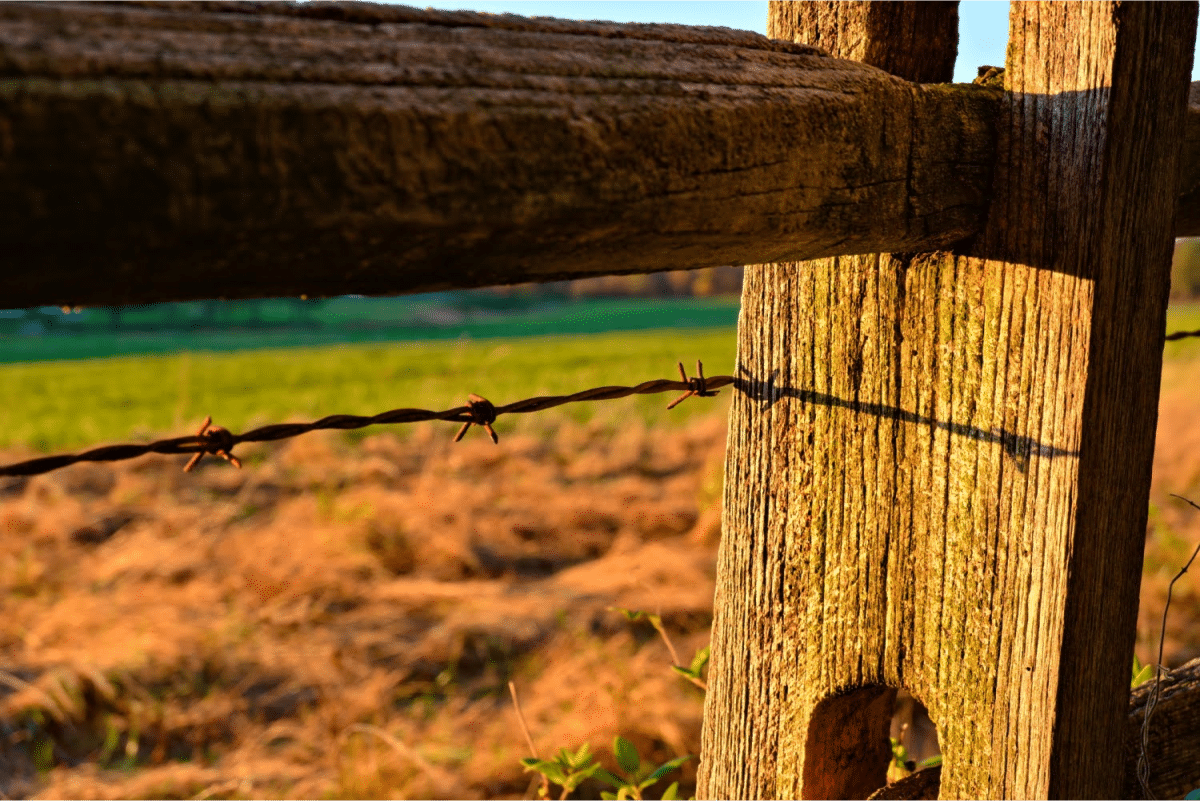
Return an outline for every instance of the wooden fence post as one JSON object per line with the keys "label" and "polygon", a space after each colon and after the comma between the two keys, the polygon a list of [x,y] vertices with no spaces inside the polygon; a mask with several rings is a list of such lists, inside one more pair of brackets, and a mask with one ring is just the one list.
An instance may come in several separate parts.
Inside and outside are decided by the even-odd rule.
{"label": "wooden fence post", "polygon": [[[1115,756],[1123,738],[1154,433],[1178,164],[1197,7],[1189,4],[1100,2],[1087,4],[1013,3],[994,199],[985,231],[958,252],[828,259],[748,268],[739,331],[738,367],[742,384],[731,414],[724,519],[699,792],[704,797],[860,797],[882,784],[887,762],[886,722],[893,688],[904,687],[925,703],[938,727],[944,758],[942,797],[1117,797],[1123,766]],[[846,3],[820,10],[771,2],[770,36],[806,40],[831,18],[848,27],[824,47],[869,37],[871,11]]]}

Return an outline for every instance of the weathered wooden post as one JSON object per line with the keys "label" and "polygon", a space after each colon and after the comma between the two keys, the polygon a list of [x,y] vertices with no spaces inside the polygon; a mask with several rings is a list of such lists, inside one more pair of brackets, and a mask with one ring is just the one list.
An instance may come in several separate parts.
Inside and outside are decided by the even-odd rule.
{"label": "weathered wooden post", "polygon": [[[748,269],[739,332],[738,365],[744,385],[733,406],[700,793],[707,797],[861,797],[884,783],[887,720],[893,688],[906,687],[930,708],[943,748],[942,797],[1117,797],[1123,785],[1114,746],[1122,741],[1146,515],[1178,168],[1196,16],[1196,4],[1099,2],[1083,4],[1013,3],[993,200],[984,232],[955,252],[842,257]],[[888,5],[770,3],[770,36],[820,44],[848,57],[878,53]]]}

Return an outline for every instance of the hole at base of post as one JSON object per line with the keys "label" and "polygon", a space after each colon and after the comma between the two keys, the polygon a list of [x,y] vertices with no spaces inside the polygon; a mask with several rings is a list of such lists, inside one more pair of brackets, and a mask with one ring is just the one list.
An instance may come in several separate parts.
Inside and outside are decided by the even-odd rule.
{"label": "hole at base of post", "polygon": [[940,787],[941,762],[937,731],[924,705],[907,691],[885,686],[868,686],[823,700],[818,704],[811,717],[806,742],[803,772],[803,794],[805,798],[937,799]]}
{"label": "hole at base of post", "polygon": [[893,763],[889,770],[889,783],[904,777],[916,771],[937,763],[931,763],[941,755],[936,727],[923,703],[901,688],[897,693],[890,725],[890,735],[893,751]]}

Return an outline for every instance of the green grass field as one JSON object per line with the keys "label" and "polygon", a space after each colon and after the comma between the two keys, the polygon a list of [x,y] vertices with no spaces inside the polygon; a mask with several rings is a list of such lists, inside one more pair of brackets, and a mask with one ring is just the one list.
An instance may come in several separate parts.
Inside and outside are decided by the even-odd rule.
{"label": "green grass field", "polygon": [[[190,433],[208,413],[219,424],[236,431],[264,423],[313,418],[335,413],[372,414],[398,407],[442,409],[462,404],[468,392],[480,394],[499,404],[539,394],[564,394],[600,385],[625,384],[676,376],[675,362],[682,359],[690,372],[699,357],[710,376],[730,372],[734,367],[735,333],[731,326],[703,329],[670,328],[635,332],[502,339],[349,344],[220,353],[205,352],[0,365],[0,446],[26,446],[43,452],[134,438]],[[691,402],[666,413],[667,395],[569,407],[564,411],[575,419],[601,419],[616,425],[633,413],[649,424],[683,420],[725,405],[727,392],[717,401]],[[1168,314],[1167,331],[1200,329],[1200,305],[1173,305]],[[1164,355],[1169,366],[1200,360],[1200,338],[1167,344]],[[555,412],[501,420],[500,431],[537,427],[535,418],[552,419]],[[1191,380],[1190,369],[1179,378],[1174,380]]]}
{"label": "green grass field", "polygon": [[[1171,333],[1182,331],[1195,331],[1200,330],[1200,303],[1182,303],[1169,306],[1168,313],[1166,331]],[[1163,357],[1168,360],[1183,358],[1194,358],[1200,355],[1200,338],[1192,338],[1168,343],[1167,342]]]}
{"label": "green grass field", "polygon": [[[464,404],[467,393],[478,393],[498,404],[540,394],[565,394],[601,385],[628,385],[658,378],[677,377],[676,362],[682,360],[691,373],[697,358],[704,360],[707,375],[730,373],[734,364],[735,330],[729,326],[715,329],[664,329],[640,332],[550,337],[344,345],[219,353],[191,353],[0,365],[0,446],[28,446],[42,452],[135,438],[191,433],[209,413],[217,424],[239,431],[258,424],[313,418],[335,413],[372,414],[399,407],[444,409]],[[710,412],[722,399],[687,402],[669,413],[663,409],[672,397],[663,395],[566,407],[573,418],[609,420],[615,425],[632,413],[651,424]],[[553,412],[500,420],[500,432],[538,425],[531,418],[553,416]]]}

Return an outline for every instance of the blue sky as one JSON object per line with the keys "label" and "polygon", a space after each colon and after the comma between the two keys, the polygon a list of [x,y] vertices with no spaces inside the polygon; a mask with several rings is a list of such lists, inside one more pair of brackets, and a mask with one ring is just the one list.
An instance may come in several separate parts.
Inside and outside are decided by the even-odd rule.
{"label": "blue sky", "polygon": [[[749,30],[765,34],[767,0],[414,0],[407,0],[413,4],[440,9],[458,9],[587,20],[608,20],[620,22],[660,22],[696,25],[713,25]],[[976,76],[976,67],[980,65],[1003,65],[1007,32],[1008,0],[966,0],[960,3],[960,44],[954,79],[959,82],[968,82]],[[1200,72],[1194,64],[1192,80],[1200,80]]]}

